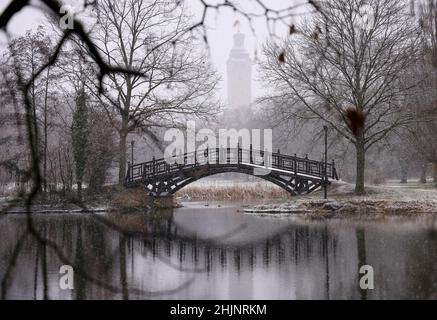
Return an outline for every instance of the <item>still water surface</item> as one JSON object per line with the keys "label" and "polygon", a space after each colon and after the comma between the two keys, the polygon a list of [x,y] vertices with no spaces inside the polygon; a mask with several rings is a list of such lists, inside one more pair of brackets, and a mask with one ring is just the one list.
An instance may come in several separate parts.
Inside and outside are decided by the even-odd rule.
{"label": "still water surface", "polygon": [[[2,279],[8,271],[11,279],[1,285],[3,297],[9,299],[283,299],[393,299],[397,298],[416,299],[437,299],[437,220],[435,216],[403,219],[391,219],[375,222],[358,222],[342,220],[316,221],[305,221],[299,218],[283,218],[261,217],[242,213],[238,205],[208,205],[190,203],[183,208],[150,214],[50,215],[33,215],[33,224],[49,242],[40,243],[26,233],[26,216],[9,215],[0,219],[0,275]],[[374,270],[374,290],[363,291],[359,289],[360,265],[371,265]],[[74,290],[61,290],[59,268],[65,264],[73,265],[75,271]],[[14,267],[8,269],[15,246],[23,239]]]}

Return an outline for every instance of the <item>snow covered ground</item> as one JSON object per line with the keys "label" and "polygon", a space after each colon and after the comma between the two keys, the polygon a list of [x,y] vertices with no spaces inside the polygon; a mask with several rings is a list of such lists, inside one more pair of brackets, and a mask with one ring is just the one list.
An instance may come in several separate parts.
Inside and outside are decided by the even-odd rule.
{"label": "snow covered ground", "polygon": [[372,218],[390,215],[398,215],[407,216],[430,213],[432,214],[437,213],[437,188],[433,188],[431,184],[424,185],[416,183],[400,184],[393,182],[381,186],[366,186],[366,195],[362,196],[353,195],[354,185],[341,181],[338,182],[333,182],[329,188],[327,200],[323,199],[321,192],[316,192],[310,195],[305,196],[295,197],[290,201],[280,202],[274,202],[255,206],[252,208],[243,210],[247,213],[266,214],[281,214],[279,215],[301,214],[308,217],[319,218],[346,217]]}

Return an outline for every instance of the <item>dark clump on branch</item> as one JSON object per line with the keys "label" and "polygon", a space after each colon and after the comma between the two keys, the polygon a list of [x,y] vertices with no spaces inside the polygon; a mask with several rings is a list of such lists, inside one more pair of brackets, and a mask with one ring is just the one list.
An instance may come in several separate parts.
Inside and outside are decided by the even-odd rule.
{"label": "dark clump on branch", "polygon": [[280,63],[284,63],[285,61],[285,53],[284,51],[280,53],[278,57],[279,64]]}
{"label": "dark clump on branch", "polygon": [[361,111],[356,109],[357,108],[348,108],[345,112],[346,117],[348,126],[354,135],[357,136],[359,130],[363,128],[365,123],[366,118],[365,114]]}

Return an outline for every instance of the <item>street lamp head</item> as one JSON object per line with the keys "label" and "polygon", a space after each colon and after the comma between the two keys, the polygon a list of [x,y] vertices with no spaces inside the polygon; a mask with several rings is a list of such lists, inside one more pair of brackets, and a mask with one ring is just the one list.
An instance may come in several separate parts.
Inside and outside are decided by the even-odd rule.
{"label": "street lamp head", "polygon": [[135,141],[133,139],[131,142],[132,147],[133,146],[134,146]]}
{"label": "street lamp head", "polygon": [[327,125],[324,125],[323,128],[326,132],[328,129]]}

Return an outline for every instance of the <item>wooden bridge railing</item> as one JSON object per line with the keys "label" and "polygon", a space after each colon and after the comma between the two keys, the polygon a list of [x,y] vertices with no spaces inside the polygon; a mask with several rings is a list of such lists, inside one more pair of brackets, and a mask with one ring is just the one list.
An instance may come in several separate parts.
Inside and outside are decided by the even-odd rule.
{"label": "wooden bridge railing", "polygon": [[[317,177],[323,179],[338,179],[334,161],[327,163],[326,168],[324,161],[318,161],[300,157],[282,154],[278,151],[277,153],[267,153],[267,162],[264,164],[264,157],[265,151],[256,150],[251,148],[249,150],[238,147],[236,148],[220,148],[210,149],[205,149],[199,160],[199,152],[186,153],[176,158],[177,163],[170,163],[164,158],[151,160],[143,163],[135,164],[129,164],[126,179],[126,184],[149,180],[162,175],[166,175],[177,172],[181,170],[194,169],[198,167],[212,165],[223,166],[238,165],[261,166],[276,170],[282,170],[286,173],[292,173]],[[176,160],[173,157],[172,161]]]}

